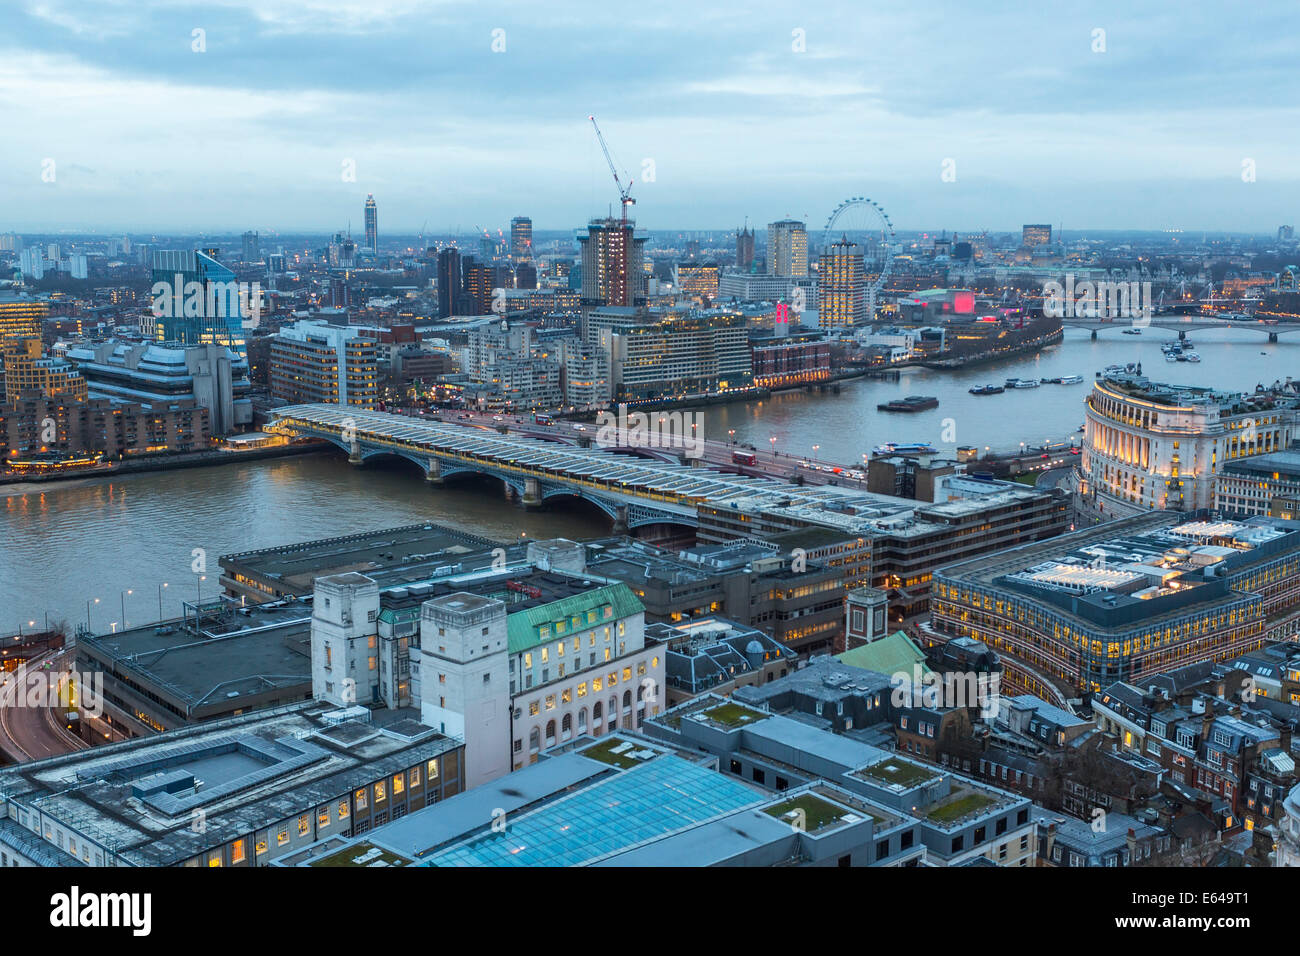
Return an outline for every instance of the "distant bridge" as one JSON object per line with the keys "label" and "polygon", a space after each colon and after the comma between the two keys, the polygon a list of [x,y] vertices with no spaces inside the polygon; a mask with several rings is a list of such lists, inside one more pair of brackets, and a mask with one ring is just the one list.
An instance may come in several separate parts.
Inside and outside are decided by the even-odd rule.
{"label": "distant bridge", "polygon": [[1300,323],[1269,323],[1254,319],[1221,319],[1209,316],[1171,314],[1152,316],[1149,320],[1142,318],[1065,317],[1061,319],[1063,327],[1089,329],[1095,340],[1098,332],[1110,329],[1145,328],[1157,328],[1178,331],[1181,339],[1187,332],[1207,329],[1238,328],[1267,333],[1269,342],[1277,342],[1279,334],[1300,331]]}
{"label": "distant bridge", "polygon": [[698,527],[698,504],[723,504],[762,497],[774,505],[786,503],[820,506],[828,503],[867,504],[880,498],[838,487],[798,486],[765,478],[720,473],[702,466],[647,460],[596,447],[573,447],[541,439],[492,433],[476,427],[428,421],[395,414],[329,404],[309,404],[275,409],[269,430],[292,437],[310,437],[328,440],[346,451],[355,464],[382,455],[398,456],[419,466],[431,482],[439,483],[456,474],[486,474],[501,480],[528,507],[536,507],[552,497],[569,496],[587,500],[612,518],[617,532],[659,523]]}

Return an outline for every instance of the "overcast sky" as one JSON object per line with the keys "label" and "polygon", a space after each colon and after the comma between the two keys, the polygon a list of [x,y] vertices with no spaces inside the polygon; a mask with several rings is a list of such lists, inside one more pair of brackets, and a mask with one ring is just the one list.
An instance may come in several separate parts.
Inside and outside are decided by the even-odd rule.
{"label": "overcast sky", "polygon": [[227,231],[361,230],[364,196],[375,193],[383,233],[506,227],[511,215],[531,215],[537,229],[574,229],[618,200],[587,116],[594,112],[621,168],[635,177],[636,220],[650,229],[718,229],[794,216],[818,230],[839,199],[863,194],[883,204],[899,229],[1000,230],[1047,221],[1071,229],[1140,228],[1269,232],[1300,217],[1300,124],[1294,2],[1270,2],[894,2],[727,4],[670,1],[505,3],[421,0],[7,0],[0,37],[0,230]]}

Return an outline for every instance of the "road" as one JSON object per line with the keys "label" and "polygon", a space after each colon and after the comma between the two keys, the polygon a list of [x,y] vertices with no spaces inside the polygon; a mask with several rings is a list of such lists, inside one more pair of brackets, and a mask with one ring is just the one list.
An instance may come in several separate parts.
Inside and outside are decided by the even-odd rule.
{"label": "road", "polygon": [[[29,686],[22,682],[23,670],[0,675],[0,749],[8,758],[19,762],[60,755],[86,748],[86,744],[65,728],[52,709],[46,706],[28,706],[18,700],[20,691]],[[55,693],[61,690],[68,677],[65,667],[68,648],[50,655],[41,655],[28,662],[25,673],[29,675],[34,672],[59,674]]]}

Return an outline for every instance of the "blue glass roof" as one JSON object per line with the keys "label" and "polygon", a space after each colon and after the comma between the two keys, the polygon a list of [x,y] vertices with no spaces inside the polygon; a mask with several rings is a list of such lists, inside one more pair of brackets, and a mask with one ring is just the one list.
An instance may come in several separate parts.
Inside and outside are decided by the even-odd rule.
{"label": "blue glass roof", "polygon": [[578,866],[612,853],[763,802],[764,795],[727,776],[670,754],[621,772],[520,817],[508,820],[505,832],[488,831],[426,857],[423,866]]}

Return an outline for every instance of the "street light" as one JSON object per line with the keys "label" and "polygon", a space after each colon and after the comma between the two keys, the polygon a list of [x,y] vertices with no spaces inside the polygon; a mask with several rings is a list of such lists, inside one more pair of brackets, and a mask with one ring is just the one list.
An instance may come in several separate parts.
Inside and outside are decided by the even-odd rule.
{"label": "street light", "polygon": [[164,619],[163,610],[162,589],[169,587],[168,583],[164,582],[158,586],[159,616],[158,620],[161,622]]}
{"label": "street light", "polygon": [[817,460],[817,452],[819,451],[820,445],[815,443],[812,447],[814,455],[813,454],[814,464]]}
{"label": "street light", "polygon": [[729,429],[728,432],[730,444],[735,444],[735,429]]}
{"label": "street light", "polygon": [[[91,607],[92,601],[88,600],[87,603],[87,630],[91,631]],[[97,597],[93,599],[93,604],[97,604],[101,601]]]}
{"label": "street light", "polygon": [[775,450],[776,436],[772,436],[770,439],[773,459],[775,456]]}
{"label": "street light", "polygon": [[133,589],[127,589],[126,591],[120,592],[122,616],[122,626],[125,631],[127,628],[127,618],[125,612],[125,596],[133,593]]}

